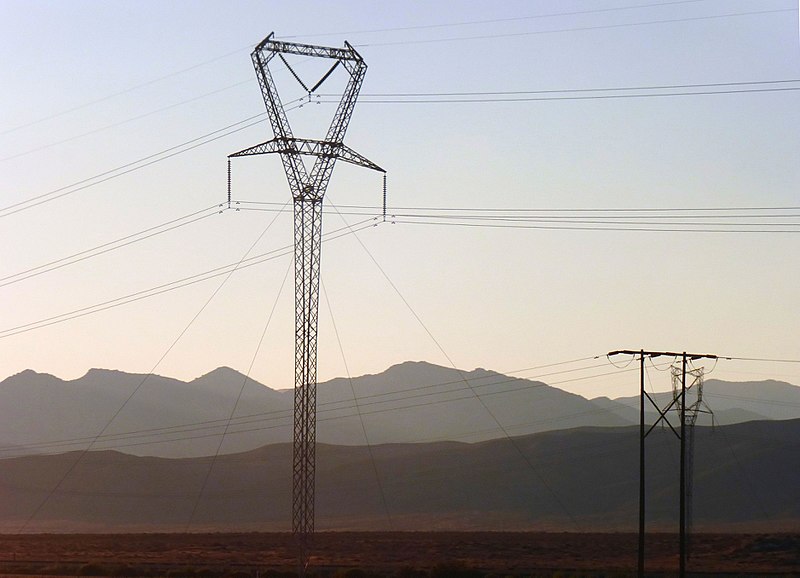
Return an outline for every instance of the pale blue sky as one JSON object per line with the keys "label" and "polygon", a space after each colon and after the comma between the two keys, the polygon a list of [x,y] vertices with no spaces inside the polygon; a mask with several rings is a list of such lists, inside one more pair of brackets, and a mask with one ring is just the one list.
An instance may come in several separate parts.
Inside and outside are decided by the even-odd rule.
{"label": "pale blue sky", "polygon": [[[84,180],[265,111],[248,55],[252,46],[273,30],[278,38],[321,44],[354,43],[370,67],[361,93],[523,91],[723,83],[800,79],[797,3],[791,0],[707,0],[661,3],[642,0],[530,0],[523,2],[49,2],[1,0],[0,5],[0,166],[2,207]],[[800,234],[725,234],[496,229],[396,224],[367,229],[358,236],[428,329],[423,329],[353,235],[324,245],[323,280],[351,375],[374,373],[408,359],[506,372],[628,348],[690,350],[749,357],[800,358],[797,257]],[[800,91],[679,97],[483,103],[358,104],[345,142],[389,171],[389,205],[401,207],[592,208],[800,206]],[[276,298],[289,261],[282,258],[236,273],[159,364],[162,356],[213,293],[221,278],[60,324],[0,339],[0,379],[27,368],[73,379],[95,366],[192,378],[223,364],[247,372],[273,303],[276,311],[253,365],[252,377],[278,389],[293,383],[292,279]],[[271,138],[270,127],[263,123],[180,155],[28,210],[0,217],[2,278],[224,201],[227,154]],[[228,212],[104,255],[1,288],[2,330],[102,302],[237,261],[265,228],[274,213]],[[290,195],[277,157],[238,159],[233,168],[233,198],[284,203]],[[339,164],[328,192],[329,205],[380,205],[381,183],[378,174]],[[799,366],[720,362],[713,376],[736,380],[774,377],[800,384]],[[320,379],[346,375],[325,297],[321,298]],[[636,374],[623,374],[559,385],[586,396],[635,392]],[[292,243],[289,213],[278,218],[253,251],[259,254]],[[306,106],[289,113],[300,137],[332,112],[332,104]],[[285,70],[275,74],[286,101],[301,94]],[[340,215],[325,215],[326,231],[344,226]],[[299,64],[312,76],[314,63]]]}

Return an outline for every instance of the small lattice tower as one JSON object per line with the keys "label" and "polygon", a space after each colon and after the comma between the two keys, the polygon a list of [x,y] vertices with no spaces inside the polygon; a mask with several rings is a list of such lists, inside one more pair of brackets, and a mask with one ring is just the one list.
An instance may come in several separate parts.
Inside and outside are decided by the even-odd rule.
{"label": "small lattice tower", "polygon": [[675,409],[679,413],[685,404],[685,457],[686,461],[685,466],[686,483],[685,494],[687,536],[689,540],[687,555],[691,552],[691,538],[693,526],[694,498],[693,488],[694,482],[695,426],[700,413],[714,414],[703,399],[704,370],[702,366],[686,370],[686,376],[692,380],[686,387],[686,400],[682,396],[683,369],[681,364],[677,363],[670,367],[671,374],[673,398],[676,402]]}

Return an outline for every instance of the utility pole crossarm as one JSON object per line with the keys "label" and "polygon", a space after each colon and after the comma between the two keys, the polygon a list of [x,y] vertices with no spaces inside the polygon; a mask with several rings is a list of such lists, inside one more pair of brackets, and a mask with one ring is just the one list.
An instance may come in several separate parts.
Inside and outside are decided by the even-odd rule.
{"label": "utility pole crossarm", "polygon": [[687,360],[708,359],[719,359],[719,356],[712,354],[692,354],[680,352],[674,352],[638,350],[615,350],[605,354],[609,357],[617,355],[643,355],[646,357],[657,357],[664,356],[679,357],[686,356]]}

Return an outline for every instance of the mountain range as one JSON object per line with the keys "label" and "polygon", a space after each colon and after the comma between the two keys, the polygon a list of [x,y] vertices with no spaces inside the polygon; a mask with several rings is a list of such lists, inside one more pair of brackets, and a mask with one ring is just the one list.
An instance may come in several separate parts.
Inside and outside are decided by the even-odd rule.
{"label": "mountain range", "polygon": [[[589,399],[540,383],[481,369],[465,372],[421,362],[406,362],[378,374],[318,384],[317,521],[318,529],[632,531],[636,529],[638,501],[639,398]],[[0,382],[0,531],[75,532],[286,530],[290,527],[292,391],[272,390],[229,368],[220,368],[190,382],[97,369],[72,382],[27,370]],[[710,531],[773,531],[797,528],[800,521],[800,387],[776,381],[737,383],[707,380],[703,398],[715,411],[715,427],[696,426],[690,439],[691,498],[693,527]],[[676,531],[679,443],[669,427],[657,427],[647,436],[647,514],[650,531]],[[652,394],[661,406],[669,400],[670,393]],[[648,410],[647,419],[652,424],[657,414]]]}
{"label": "mountain range", "polygon": [[[316,527],[320,530],[455,530],[636,531],[638,519],[638,426],[559,430],[473,443],[441,442],[363,446],[318,445],[316,475]],[[88,532],[287,531],[291,526],[291,444],[281,442],[246,452],[209,457],[174,459],[134,456],[111,450],[17,457],[0,461],[0,532]],[[692,438],[690,520],[694,532],[763,532],[796,531],[800,524],[800,420],[750,422],[713,428],[698,425]],[[669,429],[656,428],[646,439],[648,532],[677,532],[679,442]]]}
{"label": "mountain range", "polygon": [[[293,391],[270,389],[232,369],[222,367],[189,382],[158,376],[93,369],[79,379],[69,381],[28,370],[0,381],[0,457],[60,453],[90,448],[94,450],[114,449],[131,455],[178,458],[237,453],[291,440]],[[422,362],[406,362],[391,367],[380,374],[335,379],[318,384],[318,441],[335,445],[365,445],[432,442],[445,440],[475,442],[541,432],[582,427],[620,427],[639,423],[639,397],[587,399],[540,382],[511,377],[489,370],[462,371]],[[714,411],[714,423],[722,425],[756,420],[800,418],[800,386],[771,380],[738,383],[708,380],[704,383],[704,399]],[[670,393],[652,394],[662,406],[668,402]],[[710,416],[701,414],[698,424],[710,424]],[[652,423],[656,414],[648,407],[647,420]]]}

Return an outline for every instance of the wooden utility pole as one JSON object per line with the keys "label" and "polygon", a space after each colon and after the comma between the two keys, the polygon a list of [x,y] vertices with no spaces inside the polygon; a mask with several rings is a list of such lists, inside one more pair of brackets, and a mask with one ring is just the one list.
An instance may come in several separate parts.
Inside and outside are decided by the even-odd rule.
{"label": "wooden utility pole", "polygon": [[[718,359],[718,355],[654,351],[642,350],[620,350],[609,352],[607,356],[622,355],[638,356],[640,360],[640,403],[639,454],[639,529],[638,552],[638,577],[643,578],[645,569],[645,519],[646,491],[645,460],[646,448],[645,439],[659,423],[666,423],[680,441],[679,496],[679,577],[685,578],[686,574],[687,546],[686,519],[686,490],[687,484],[686,461],[686,378],[688,361],[703,359]],[[645,358],[652,358],[662,356],[681,358],[681,392],[674,395],[669,404],[663,410],[645,390]],[[649,400],[659,415],[649,429],[645,429],[645,400]],[[667,417],[667,413],[678,405],[680,416],[679,432],[675,429]]]}

